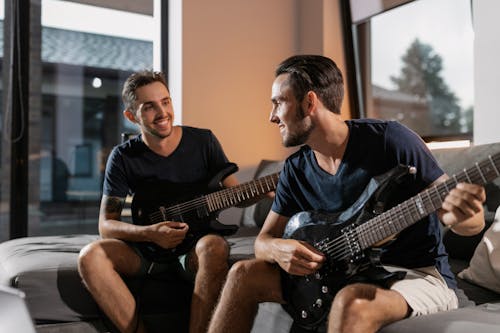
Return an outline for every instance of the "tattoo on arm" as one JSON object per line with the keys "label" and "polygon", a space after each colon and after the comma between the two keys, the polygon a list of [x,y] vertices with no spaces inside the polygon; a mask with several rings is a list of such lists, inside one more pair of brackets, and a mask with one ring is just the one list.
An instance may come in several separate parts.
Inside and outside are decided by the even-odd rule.
{"label": "tattoo on arm", "polygon": [[108,196],[103,196],[102,211],[108,216],[112,215],[113,216],[120,216],[124,205],[125,200],[124,198]]}

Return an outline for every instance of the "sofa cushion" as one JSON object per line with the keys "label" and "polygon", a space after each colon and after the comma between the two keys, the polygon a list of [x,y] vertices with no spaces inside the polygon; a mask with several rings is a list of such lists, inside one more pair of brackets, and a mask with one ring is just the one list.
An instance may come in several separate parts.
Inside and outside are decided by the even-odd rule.
{"label": "sofa cushion", "polygon": [[[83,285],[77,270],[77,260],[80,249],[87,244],[99,238],[97,235],[69,235],[65,236],[53,236],[25,237],[4,242],[0,244],[0,284],[15,287],[23,291],[26,295],[26,303],[32,317],[37,323],[60,322],[69,322],[102,318],[102,314],[92,297]],[[168,314],[176,319],[176,323],[187,322],[193,284],[172,276],[167,275],[144,278],[127,278],[126,282],[140,303],[140,310],[143,315],[151,317]],[[242,228],[229,241],[231,248],[231,262],[253,256],[253,241],[258,230],[254,228]]]}
{"label": "sofa cushion", "polygon": [[[464,148],[457,148],[437,149],[431,150],[434,156],[444,171],[450,176],[459,172],[466,168],[474,167],[474,163],[482,161],[487,159],[489,155],[500,152],[500,143],[493,143],[489,144],[477,145]],[[500,203],[500,178],[498,178],[485,186],[487,197],[486,196],[485,208],[486,216],[493,216]]]}
{"label": "sofa cushion", "polygon": [[441,312],[424,316],[414,317],[402,320],[386,326],[377,332],[381,333],[399,333],[403,332],[408,333],[434,332],[467,333],[473,332],[490,333],[498,332],[500,324],[500,303],[495,304],[486,304],[474,307],[468,307],[450,311]]}
{"label": "sofa cushion", "polygon": [[477,247],[470,262],[470,266],[458,274],[459,277],[481,286],[500,293],[500,206],[495,214],[495,220],[485,233],[481,241]]}

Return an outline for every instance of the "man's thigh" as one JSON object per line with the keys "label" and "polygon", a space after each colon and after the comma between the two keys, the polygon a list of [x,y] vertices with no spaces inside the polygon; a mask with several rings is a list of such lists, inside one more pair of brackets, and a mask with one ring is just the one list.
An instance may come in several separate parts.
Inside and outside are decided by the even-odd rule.
{"label": "man's thigh", "polygon": [[134,275],[139,272],[141,265],[141,256],[138,255],[137,251],[132,248],[129,243],[116,239],[107,238],[99,240],[92,244],[91,248],[98,253],[101,251],[105,256],[95,256],[98,258],[103,258],[109,260],[113,266],[113,269],[120,274],[129,275]]}
{"label": "man's thigh", "polygon": [[454,290],[450,289],[443,278],[439,273],[435,267],[425,267],[412,270],[388,266],[387,270],[402,270],[407,272],[406,277],[402,280],[396,282],[389,289],[396,291],[402,295],[412,310],[410,316],[417,316],[455,309],[458,308],[458,300]]}

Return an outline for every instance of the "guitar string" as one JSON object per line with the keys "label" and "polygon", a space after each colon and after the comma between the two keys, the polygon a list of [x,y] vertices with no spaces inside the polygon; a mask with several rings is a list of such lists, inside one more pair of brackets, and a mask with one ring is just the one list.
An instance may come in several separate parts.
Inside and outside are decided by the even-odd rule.
{"label": "guitar string", "polygon": [[[153,222],[158,222],[162,220],[164,215],[182,214],[194,209],[204,206],[209,200],[208,196],[212,196],[216,201],[218,198],[218,202],[212,202],[214,208],[221,208],[224,206],[221,202],[233,204],[241,198],[245,198],[249,199],[251,197],[269,192],[276,188],[276,184],[278,179],[278,173],[266,176],[265,176],[257,180],[239,185],[235,185],[239,189],[228,188],[221,190],[218,194],[212,193],[187,202],[169,207],[167,207],[163,213],[161,210],[149,214],[150,220]],[[264,191],[259,194],[259,188]]]}
{"label": "guitar string", "polygon": [[[260,195],[258,186],[264,192],[273,190],[269,186],[267,179],[265,180],[267,188],[263,185],[264,181],[260,182],[253,187],[252,183],[239,185],[238,187],[244,188],[239,192],[247,192],[245,193],[236,193],[235,189],[228,188],[228,189],[221,190],[219,195],[212,194],[212,196],[218,198],[220,203],[222,200],[226,203],[232,204],[242,197],[251,198],[249,197],[256,195]],[[185,203],[176,205],[168,208],[164,212],[171,214],[176,213],[181,214],[204,204],[209,200],[208,197],[210,194],[198,198]],[[151,214],[153,218],[163,218],[163,213],[160,211]],[[269,177],[274,187],[273,178]],[[214,205],[218,208],[222,206],[221,204]],[[249,191],[252,194],[248,194]]]}
{"label": "guitar string", "polygon": [[[249,197],[249,195],[245,193],[241,194],[236,191],[240,189],[233,189],[229,188],[220,191],[219,190],[220,194],[216,194],[215,192],[187,202],[167,208],[173,211],[181,209],[181,210],[186,207],[190,208],[195,206],[200,203],[204,203],[206,197],[209,196],[219,197],[222,200],[229,202],[235,201],[237,197]],[[242,188],[239,192],[259,192],[259,186],[262,191],[266,190],[264,185],[264,181],[253,186],[252,184],[243,184],[238,186],[238,188]],[[271,191],[272,190],[266,182],[267,190]]]}
{"label": "guitar string", "polygon": [[[471,182],[470,175],[481,183],[480,179],[484,182],[492,177],[484,174],[479,170],[473,169],[470,173],[469,171],[470,176],[465,172],[458,175],[455,175],[446,183],[439,184],[446,189],[446,194],[449,192],[448,185],[453,185],[450,183],[455,182],[453,188],[460,182],[464,181]],[[441,206],[443,193],[437,190],[438,185],[433,188],[419,193],[419,195],[426,194],[429,199],[420,199],[431,204],[434,212],[436,208],[435,202]],[[327,251],[327,254],[336,256],[342,259],[346,258],[346,255],[349,254],[349,249],[342,244],[340,244],[340,250],[338,246],[330,246]],[[423,217],[416,209],[415,205],[408,206],[409,202],[406,205],[409,209],[420,217]],[[495,172],[494,176],[499,176],[500,173],[493,163],[494,170],[490,170]],[[373,231],[373,229],[378,227],[369,226],[362,229],[366,231]],[[392,211],[388,211],[390,215],[397,216]],[[379,237],[380,240],[389,235],[384,235],[383,237]],[[376,239],[369,244],[373,244],[377,242]],[[433,189],[437,193],[430,194]],[[373,233],[368,233],[368,235],[373,235]],[[359,227],[365,226],[364,224]],[[425,213],[425,216],[429,214]],[[403,219],[405,216],[403,213]]]}
{"label": "guitar string", "polygon": [[[431,204],[433,211],[437,210],[435,202],[441,206],[445,195],[449,194],[448,184],[453,190],[459,182],[480,183],[486,183],[499,176],[500,172],[497,167],[495,161],[500,158],[500,152],[492,157],[490,154],[489,159],[476,164],[476,167],[468,170],[464,169],[461,173],[454,175],[445,182],[439,184],[418,194],[420,200]],[[412,212],[422,218],[430,213],[424,211],[424,215],[420,214],[415,205],[410,205],[412,200],[408,200],[374,218],[374,222],[367,226],[363,224],[357,228],[363,229],[364,234],[369,235],[373,235],[376,230],[381,230],[376,221],[381,221],[384,216],[389,215],[389,219],[394,216],[403,217],[407,226],[412,225],[407,223],[404,215],[397,212],[402,209],[404,205]],[[326,244],[325,252],[330,256],[337,257],[338,261],[349,257],[350,250],[348,244],[345,243],[345,235],[341,235],[335,239],[322,245],[321,251]],[[378,241],[380,241],[392,235],[392,233],[387,235],[383,234]],[[444,192],[438,190],[439,187],[444,187]],[[429,198],[422,198],[422,194],[427,195]],[[493,169],[486,168],[491,164]],[[377,243],[376,239],[369,244]],[[495,172],[493,175],[487,173]],[[471,177],[476,180],[472,182]],[[430,193],[434,190],[434,194]],[[436,199],[440,200],[437,203]]]}
{"label": "guitar string", "polygon": [[[412,200],[406,201],[383,213],[373,218],[373,222],[369,224],[363,224],[358,227],[362,231],[358,233],[363,239],[363,235],[367,235],[370,239],[367,243],[372,244],[376,243],[392,235],[394,233],[380,234],[380,227],[379,225],[387,216],[389,220],[401,221],[401,215],[405,220],[405,215],[404,213],[405,208],[413,212],[421,218],[423,218],[414,205],[410,205]],[[345,244],[345,235],[341,235],[336,239],[326,243],[327,247],[327,254],[335,257],[336,256],[343,255],[350,252],[348,244]],[[432,188],[416,195],[426,194],[430,197],[432,197],[431,191],[434,189]],[[332,246],[332,242],[337,242],[344,237],[344,242],[343,242],[336,246]],[[375,235],[379,235],[378,239],[371,239]],[[442,202],[441,197],[437,196],[436,197]],[[435,188],[445,184],[440,184],[434,187]],[[431,200],[433,208],[435,207],[433,201]],[[424,197],[421,201],[427,201]],[[399,217],[399,219],[395,219],[394,217]],[[402,214],[398,212],[403,212]]]}

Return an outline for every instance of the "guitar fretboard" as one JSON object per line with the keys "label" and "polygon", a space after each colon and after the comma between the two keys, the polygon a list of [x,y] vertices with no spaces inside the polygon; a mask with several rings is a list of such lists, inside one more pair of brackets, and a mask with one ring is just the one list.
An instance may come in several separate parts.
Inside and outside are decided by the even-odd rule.
{"label": "guitar fretboard", "polygon": [[483,185],[491,181],[500,176],[500,153],[488,156],[488,158],[476,164],[472,167],[464,170],[452,176],[444,182],[429,188],[383,213],[362,224],[355,229],[361,249],[365,249],[399,232],[415,223],[440,208],[444,199],[457,184],[461,182],[477,184]]}
{"label": "guitar fretboard", "polygon": [[278,180],[279,173],[273,173],[275,174],[268,175],[261,178],[215,192],[206,195],[206,200],[209,212],[213,212],[230,207],[234,206],[245,201],[275,190]]}
{"label": "guitar fretboard", "polygon": [[181,215],[196,210],[199,216],[207,216],[211,213],[237,205],[243,202],[257,197],[264,194],[275,190],[278,181],[279,173],[274,173],[255,180],[244,183],[207,194],[186,202],[166,207],[160,207],[158,211],[150,214],[150,221],[154,222],[159,221],[167,220],[169,216]]}

